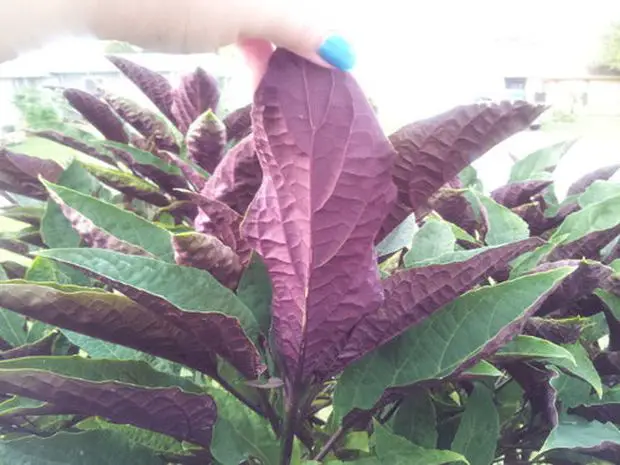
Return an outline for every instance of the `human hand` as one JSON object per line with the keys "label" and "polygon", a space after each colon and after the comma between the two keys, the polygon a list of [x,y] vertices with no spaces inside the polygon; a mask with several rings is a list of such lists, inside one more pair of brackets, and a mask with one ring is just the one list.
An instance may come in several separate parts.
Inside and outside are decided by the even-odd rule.
{"label": "human hand", "polygon": [[346,70],[352,67],[355,59],[351,48],[345,40],[331,32],[322,19],[334,0],[82,0],[22,0],[18,2],[5,2],[0,8],[0,61],[11,57],[25,48],[43,45],[47,40],[66,34],[89,34],[101,39],[110,39],[126,41],[149,50],[173,53],[196,53],[208,51],[233,43],[239,43],[252,67],[259,73],[265,66],[274,44],[288,49],[317,63]]}

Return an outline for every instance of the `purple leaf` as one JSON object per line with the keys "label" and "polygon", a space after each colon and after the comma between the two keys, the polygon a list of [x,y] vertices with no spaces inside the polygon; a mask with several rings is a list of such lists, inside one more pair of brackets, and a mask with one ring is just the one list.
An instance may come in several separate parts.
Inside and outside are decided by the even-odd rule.
{"label": "purple leaf", "polygon": [[172,122],[174,122],[174,117],[171,111],[173,101],[172,92],[172,87],[165,77],[157,73],[124,58],[116,56],[108,56],[107,58],[150,99],[161,112]]}
{"label": "purple leaf", "polygon": [[96,148],[85,143],[77,139],[53,130],[40,130],[38,131],[32,131],[31,134],[35,136],[47,139],[86,154],[92,157],[111,165],[115,165],[115,161],[113,159]]}
{"label": "purple leaf", "polygon": [[[207,374],[216,374],[217,366],[215,358],[206,350],[211,346],[210,339],[200,340],[163,318],[156,309],[143,306],[123,295],[107,293],[94,289],[48,284],[39,284],[23,282],[0,283],[0,305],[8,309],[49,324],[155,355],[187,366]],[[187,316],[196,325],[204,326],[215,323],[210,318],[191,313]]]}
{"label": "purple leaf", "polygon": [[175,140],[166,123],[157,114],[150,110],[141,106],[127,98],[109,94],[104,95],[106,101],[118,115],[126,121],[132,126],[144,137],[148,140],[152,140],[159,149],[171,151],[175,153],[179,153],[179,147]]}
{"label": "purple leaf", "polygon": [[477,213],[463,190],[441,188],[429,201],[429,208],[436,211],[443,219],[458,226],[476,238],[476,233],[479,233],[480,237],[484,237],[488,229],[488,219],[486,213],[486,208],[480,204]]}
{"label": "purple leaf", "polygon": [[58,332],[53,332],[35,342],[24,345],[8,350],[6,350],[0,353],[0,359],[5,360],[24,357],[41,356],[52,355],[52,350],[55,342],[58,337]]}
{"label": "purple leaf", "polygon": [[252,105],[247,105],[232,112],[225,117],[223,121],[226,129],[227,140],[228,142],[235,141],[239,141],[243,139],[251,133],[251,127],[252,123],[251,118],[251,113]]}
{"label": "purple leaf", "polygon": [[122,122],[107,104],[87,92],[77,89],[68,89],[63,92],[64,96],[70,104],[75,109],[105,137],[109,140],[121,143],[127,143],[129,139],[124,129]]}
{"label": "purple leaf", "polygon": [[251,249],[245,238],[241,236],[240,228],[243,217],[229,207],[224,203],[197,195],[192,195],[191,198],[199,208],[199,212],[195,219],[194,224],[195,229],[199,232],[210,235],[215,236],[239,255],[243,264],[247,263],[251,252]]}
{"label": "purple leaf", "polygon": [[247,137],[230,150],[221,161],[201,192],[203,196],[222,202],[243,216],[254,197],[261,183],[262,177],[261,166],[255,152],[254,141],[251,137]]}
{"label": "purple leaf", "polygon": [[345,343],[336,354],[337,358],[333,366],[327,367],[326,374],[335,374],[354,361],[406,331],[411,326],[419,324],[436,311],[478,284],[495,270],[503,267],[520,255],[535,248],[541,244],[540,239],[532,238],[519,242],[491,248],[464,261],[414,268],[398,272],[383,281],[385,292],[385,300],[381,308],[364,316],[351,331]]}
{"label": "purple leaf", "polygon": [[568,277],[551,293],[540,307],[537,314],[541,316],[547,315],[569,304],[589,295],[605,281],[612,273],[611,269],[596,262],[573,260],[558,261],[541,264],[527,274],[538,273],[568,266],[576,267],[576,270]]}
{"label": "purple leaf", "polygon": [[466,167],[498,143],[511,135],[524,129],[544,111],[544,107],[522,102],[504,102],[500,104],[476,104],[461,106],[432,118],[407,125],[389,137],[398,154],[393,174],[398,190],[397,206],[392,211],[382,227],[380,238],[388,233],[406,217],[405,210],[410,209],[406,213],[424,207],[429,197]]}
{"label": "purple leaf", "polygon": [[0,148],[0,189],[31,197],[42,200],[46,200],[47,196],[45,189],[39,180],[39,176],[51,182],[56,182],[64,169],[53,160],[47,160],[12,152],[4,148]]}
{"label": "purple leaf", "polygon": [[601,260],[601,250],[620,234],[620,224],[610,229],[591,232],[576,240],[565,244],[560,245],[553,250],[549,257],[550,261],[570,259],[580,259],[582,258],[594,260]]}
{"label": "purple leaf", "polygon": [[526,322],[524,329],[524,334],[542,338],[557,344],[571,344],[578,341],[581,333],[581,325],[571,320],[559,320],[547,318],[533,317]]}
{"label": "purple leaf", "polygon": [[229,288],[234,289],[237,287],[243,268],[239,258],[231,248],[225,245],[216,237],[194,232],[171,236],[174,249],[176,263],[185,266],[189,266],[207,271],[213,275],[220,283]]}
{"label": "purple leaf", "polygon": [[27,243],[21,241],[14,238],[0,236],[0,248],[10,251],[16,254],[27,256],[29,253],[29,247]]}
{"label": "purple leaf", "polygon": [[197,68],[193,73],[183,76],[179,87],[173,91],[171,111],[174,116],[176,124],[182,133],[185,134],[192,123],[202,114],[208,110],[216,110],[220,95],[218,83],[216,79],[201,68]]}
{"label": "purple leaf", "polygon": [[178,168],[182,173],[186,180],[188,180],[195,188],[199,190],[204,188],[207,178],[200,173],[197,169],[177,155],[170,152],[159,151],[158,154],[159,158]]}
{"label": "purple leaf", "polygon": [[552,181],[542,180],[529,180],[527,181],[514,182],[501,187],[495,190],[491,193],[491,197],[498,203],[503,205],[508,208],[513,208],[533,201],[532,196],[533,197],[540,193],[553,182]]}
{"label": "purple leaf", "polygon": [[128,424],[169,435],[180,440],[208,447],[210,443],[212,429],[216,419],[216,405],[210,396],[185,392],[177,387],[152,387],[148,388],[112,381],[101,381],[95,382],[74,377],[66,376],[42,369],[19,368],[15,369],[8,368],[11,361],[2,362],[2,369],[0,373],[0,390],[18,395],[57,404],[65,410],[86,415],[100,416],[121,424]]}
{"label": "purple leaf", "polygon": [[27,269],[22,265],[18,263],[11,261],[4,261],[0,263],[0,267],[4,270],[5,275],[11,280],[14,279],[19,279],[23,278],[26,273]]}
{"label": "purple leaf", "polygon": [[391,182],[393,151],[382,131],[366,98],[350,74],[319,67],[283,49],[277,49],[272,56],[266,73],[256,92],[253,116],[257,154],[265,174],[260,188],[248,210],[242,229],[249,242],[263,258],[273,284],[272,335],[287,381],[288,393],[294,395],[299,383],[322,375],[316,371],[333,357],[347,334],[364,315],[376,311],[382,303],[383,295],[372,245],[386,211],[394,197],[394,187]]}
{"label": "purple leaf", "polygon": [[599,180],[609,180],[620,168],[620,164],[612,165],[611,166],[603,167],[585,175],[573,183],[569,188],[567,192],[567,197],[585,192],[590,185]]}
{"label": "purple leaf", "polygon": [[223,157],[226,143],[226,131],[223,124],[214,113],[207,111],[192,123],[187,131],[186,142],[189,158],[209,173],[213,173]]}

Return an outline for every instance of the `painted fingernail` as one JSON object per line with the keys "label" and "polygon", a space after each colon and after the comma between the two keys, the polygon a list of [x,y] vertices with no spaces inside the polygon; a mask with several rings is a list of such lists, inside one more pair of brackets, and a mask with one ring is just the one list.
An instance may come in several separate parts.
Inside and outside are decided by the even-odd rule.
{"label": "painted fingernail", "polygon": [[318,55],[329,64],[342,70],[347,71],[353,67],[355,63],[355,55],[351,46],[342,36],[333,35],[326,39],[318,50]]}

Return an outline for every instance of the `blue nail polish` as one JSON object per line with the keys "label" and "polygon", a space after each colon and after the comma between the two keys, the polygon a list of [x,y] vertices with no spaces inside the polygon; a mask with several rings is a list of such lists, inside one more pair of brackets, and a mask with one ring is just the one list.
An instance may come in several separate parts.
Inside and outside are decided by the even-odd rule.
{"label": "blue nail polish", "polygon": [[318,55],[324,60],[330,64],[344,71],[350,70],[355,65],[355,55],[351,46],[343,37],[335,35],[326,39],[318,50]]}

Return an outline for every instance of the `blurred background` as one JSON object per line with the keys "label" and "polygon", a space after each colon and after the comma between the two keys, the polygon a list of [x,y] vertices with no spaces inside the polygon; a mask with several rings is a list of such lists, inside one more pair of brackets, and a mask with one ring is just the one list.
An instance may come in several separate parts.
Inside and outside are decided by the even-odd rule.
{"label": "blurred background", "polygon": [[[568,185],[586,171],[620,161],[620,0],[530,0],[508,1],[486,0],[415,2],[388,0],[377,2],[340,0],[325,15],[325,21],[337,26],[356,45],[359,61],[354,73],[376,106],[383,125],[388,133],[407,123],[434,115],[459,104],[495,100],[525,100],[549,105],[550,109],[527,131],[511,138],[494,149],[475,164],[486,190],[504,184],[513,161],[545,145],[573,138],[579,138],[556,171],[558,197],[562,198]],[[226,112],[247,103],[251,97],[250,78],[241,58],[232,46],[210,54],[180,56],[146,53],[128,44],[98,41],[90,37],[67,37],[0,65],[0,143],[12,145],[14,150],[34,155],[60,158],[74,155],[60,145],[30,136],[23,129],[49,127],[60,123],[68,110],[57,95],[57,88],[74,87],[94,92],[103,89],[127,96],[148,105],[148,101],[103,56],[107,53],[121,54],[176,81],[181,74],[200,66],[217,76],[225,90],[221,111]]]}

